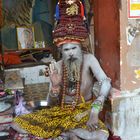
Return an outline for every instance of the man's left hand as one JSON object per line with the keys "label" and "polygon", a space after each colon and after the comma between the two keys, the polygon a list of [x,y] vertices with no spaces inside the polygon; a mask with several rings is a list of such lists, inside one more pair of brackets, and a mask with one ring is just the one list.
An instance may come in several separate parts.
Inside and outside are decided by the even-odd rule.
{"label": "man's left hand", "polygon": [[93,109],[95,108],[92,108],[90,114],[89,120],[87,122],[87,126],[89,131],[95,131],[98,127],[98,119],[99,121],[98,114],[100,114]]}

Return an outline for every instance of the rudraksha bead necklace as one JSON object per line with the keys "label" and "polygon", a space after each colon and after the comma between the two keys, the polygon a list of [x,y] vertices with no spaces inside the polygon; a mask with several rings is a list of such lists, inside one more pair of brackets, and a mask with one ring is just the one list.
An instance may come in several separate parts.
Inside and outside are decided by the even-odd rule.
{"label": "rudraksha bead necklace", "polygon": [[[63,83],[62,91],[61,104],[61,108],[63,109],[64,108],[65,100],[65,95],[67,94],[68,96],[67,92],[69,91],[67,89],[69,85],[68,82],[68,72],[67,68],[64,63],[64,61],[62,65],[63,73],[62,79]],[[72,106],[70,107],[72,110],[75,109],[76,106],[79,100],[80,94],[80,86],[82,78],[82,70],[83,64],[81,64],[80,72],[80,76],[79,80],[76,80],[75,85],[76,89],[75,94],[75,101],[72,102]]]}

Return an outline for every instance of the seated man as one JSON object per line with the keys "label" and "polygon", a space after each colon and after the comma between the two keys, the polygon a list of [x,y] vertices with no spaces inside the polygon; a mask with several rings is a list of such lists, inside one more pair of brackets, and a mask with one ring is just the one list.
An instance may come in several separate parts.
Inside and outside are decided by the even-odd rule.
{"label": "seated man", "polygon": [[[53,62],[51,63],[49,68],[47,68],[46,72],[46,76],[50,76],[51,83],[50,99],[56,99],[57,105],[48,109],[44,109],[40,111],[15,118],[15,122],[20,125],[23,129],[32,134],[41,137],[49,139],[53,139],[76,140],[80,139],[89,140],[107,140],[108,136],[107,130],[104,124],[100,121],[98,117],[99,113],[102,109],[105,99],[109,92],[111,87],[110,80],[103,71],[94,55],[90,54],[84,54],[82,51],[82,47],[81,42],[85,40],[88,34],[86,27],[83,21],[84,17],[82,7],[83,9],[82,3],[78,0],[61,0],[57,6],[57,10],[59,13],[59,21],[57,26],[53,32],[54,43],[60,48],[62,55],[62,60],[58,61],[57,63]],[[94,76],[101,86],[100,92],[98,97],[94,100],[92,91],[94,83]]]}
{"label": "seated man", "polygon": [[[51,78],[52,85],[50,93],[50,99],[55,98],[59,99],[58,105],[49,109],[45,109],[31,114],[23,115],[20,117],[15,118],[15,122],[19,124],[23,129],[32,134],[40,137],[49,138],[54,138],[59,137],[66,139],[76,140],[81,138],[87,140],[107,140],[108,134],[104,125],[98,118],[99,113],[102,109],[104,101],[108,94],[111,87],[110,80],[106,75],[100,66],[96,58],[91,54],[83,54],[81,49],[81,45],[78,43],[74,43],[70,42],[72,43],[67,43],[63,44],[61,48],[62,54],[62,59],[56,63],[54,62],[50,64],[50,68],[46,70],[46,75],[50,74],[50,80]],[[95,76],[101,86],[100,92],[98,97],[93,101],[93,95],[92,91],[93,85],[93,77]]]}

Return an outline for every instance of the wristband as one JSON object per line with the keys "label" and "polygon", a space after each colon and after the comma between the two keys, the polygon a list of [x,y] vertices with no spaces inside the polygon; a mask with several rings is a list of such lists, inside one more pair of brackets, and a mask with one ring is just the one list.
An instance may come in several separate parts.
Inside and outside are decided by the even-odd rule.
{"label": "wristband", "polygon": [[56,87],[51,87],[51,93],[59,93],[60,89],[60,87],[58,86]]}
{"label": "wristband", "polygon": [[58,86],[54,87],[56,86],[53,87],[52,85],[50,92],[50,96],[54,98],[57,97],[58,97],[60,89],[60,87]]}
{"label": "wristband", "polygon": [[54,98],[58,97],[59,94],[55,93],[51,93],[50,91],[50,96]]}
{"label": "wristband", "polygon": [[107,81],[111,82],[111,79],[108,77],[104,77],[106,78],[102,79],[99,81],[98,82],[99,85],[103,85],[102,84],[105,80],[109,80]]}
{"label": "wristband", "polygon": [[100,111],[102,110],[102,102],[100,100],[96,100],[91,104],[91,108],[92,107],[97,110]]}

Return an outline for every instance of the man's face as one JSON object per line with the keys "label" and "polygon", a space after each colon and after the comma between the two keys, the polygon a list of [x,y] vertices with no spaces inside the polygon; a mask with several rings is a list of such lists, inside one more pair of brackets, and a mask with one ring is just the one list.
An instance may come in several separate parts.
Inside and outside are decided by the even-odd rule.
{"label": "man's face", "polygon": [[72,43],[66,43],[68,44],[64,44],[62,47],[62,55],[64,60],[67,61],[71,61],[72,62],[80,58],[81,58],[82,53],[81,49],[80,44]]}
{"label": "man's face", "polygon": [[82,53],[80,44],[68,43],[66,45],[65,43],[62,47],[62,54],[64,63],[67,68],[68,74],[68,76],[69,80],[74,82],[75,81],[79,81],[80,77],[80,68],[82,67],[80,67],[82,63]]}

